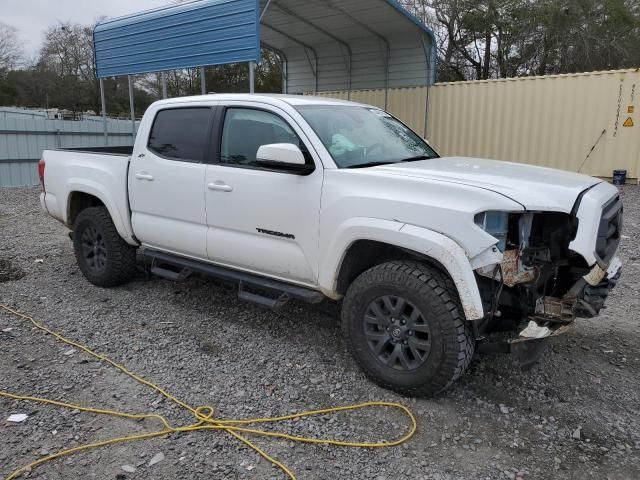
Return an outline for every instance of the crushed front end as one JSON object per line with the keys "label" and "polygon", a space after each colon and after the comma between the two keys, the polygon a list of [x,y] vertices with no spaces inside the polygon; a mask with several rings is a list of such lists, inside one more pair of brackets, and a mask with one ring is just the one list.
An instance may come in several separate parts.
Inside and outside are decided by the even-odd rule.
{"label": "crushed front end", "polygon": [[559,212],[527,211],[514,213],[502,212],[488,212],[476,217],[476,223],[498,239],[495,248],[502,252],[502,261],[475,269],[487,316],[475,323],[478,339],[499,331],[518,331],[519,335],[502,344],[501,351],[510,351],[523,367],[534,363],[550,337],[564,332],[577,317],[588,318],[597,316],[604,305],[609,293],[619,279],[622,264],[616,255],[621,236],[623,219],[623,207],[616,188],[603,183],[581,193],[570,213]]}

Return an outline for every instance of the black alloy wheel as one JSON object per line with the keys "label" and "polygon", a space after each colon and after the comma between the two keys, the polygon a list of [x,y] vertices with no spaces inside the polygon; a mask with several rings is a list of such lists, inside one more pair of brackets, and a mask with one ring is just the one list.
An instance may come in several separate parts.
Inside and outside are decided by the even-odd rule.
{"label": "black alloy wheel", "polygon": [[374,300],[369,306],[364,317],[364,331],[369,347],[374,355],[387,366],[400,371],[407,371],[417,369],[427,360],[431,351],[431,335],[430,328],[421,311],[407,299],[399,296],[385,295]]}
{"label": "black alloy wheel", "polygon": [[450,387],[464,372],[470,364],[475,348],[475,341],[470,324],[465,319],[456,288],[451,278],[443,271],[431,265],[411,260],[396,260],[377,265],[359,275],[348,288],[342,304],[342,327],[350,351],[366,375],[381,386],[409,396],[426,396],[435,395]]}
{"label": "black alloy wheel", "polygon": [[101,233],[93,226],[88,226],[82,233],[81,241],[82,249],[82,253],[86,261],[86,264],[94,273],[99,274],[105,270],[107,259],[107,252],[104,239]]}
{"label": "black alloy wheel", "polygon": [[136,274],[136,247],[128,244],[119,234],[108,211],[104,206],[87,208],[79,213],[75,220],[73,241],[76,258],[79,267],[84,276],[93,284],[100,287],[112,287],[126,283]]}

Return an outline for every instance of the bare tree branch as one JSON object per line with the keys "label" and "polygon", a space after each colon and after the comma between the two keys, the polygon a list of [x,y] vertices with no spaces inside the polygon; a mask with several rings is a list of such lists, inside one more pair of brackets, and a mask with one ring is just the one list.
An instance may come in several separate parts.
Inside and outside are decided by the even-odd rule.
{"label": "bare tree branch", "polygon": [[15,68],[22,57],[23,53],[17,34],[17,30],[15,28],[0,22],[0,72]]}

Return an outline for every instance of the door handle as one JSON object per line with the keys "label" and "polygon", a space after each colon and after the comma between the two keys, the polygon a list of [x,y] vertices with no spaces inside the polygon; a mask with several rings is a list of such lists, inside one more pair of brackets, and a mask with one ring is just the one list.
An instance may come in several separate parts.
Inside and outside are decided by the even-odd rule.
{"label": "door handle", "polygon": [[208,184],[208,189],[216,191],[228,192],[232,192],[233,191],[233,187],[222,182],[218,181],[218,182]]}
{"label": "door handle", "polygon": [[135,176],[137,179],[142,180],[153,181],[154,179],[155,178],[151,175],[147,173],[136,173]]}

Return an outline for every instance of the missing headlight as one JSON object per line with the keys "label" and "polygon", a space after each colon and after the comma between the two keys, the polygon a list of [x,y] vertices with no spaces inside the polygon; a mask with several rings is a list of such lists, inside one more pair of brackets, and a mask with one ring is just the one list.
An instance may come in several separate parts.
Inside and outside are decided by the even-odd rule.
{"label": "missing headlight", "polygon": [[474,218],[475,223],[486,232],[498,240],[497,246],[501,252],[504,252],[506,248],[507,237],[508,233],[508,212],[496,211],[489,211],[477,214]]}

